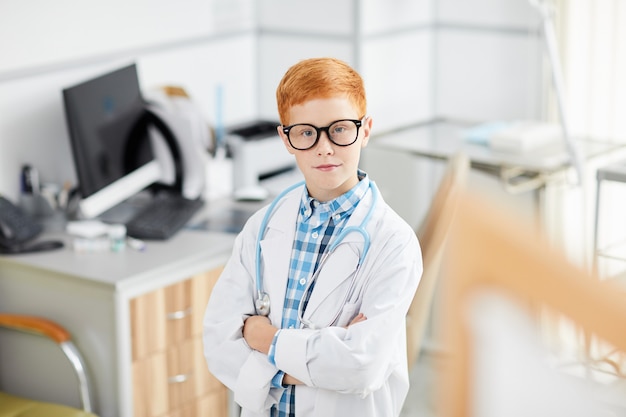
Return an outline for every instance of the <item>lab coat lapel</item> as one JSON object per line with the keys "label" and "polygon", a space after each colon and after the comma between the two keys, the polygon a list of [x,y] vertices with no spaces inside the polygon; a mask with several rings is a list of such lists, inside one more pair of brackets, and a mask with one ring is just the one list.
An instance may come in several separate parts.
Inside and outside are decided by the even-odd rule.
{"label": "lab coat lapel", "polygon": [[297,220],[301,191],[291,193],[276,206],[268,222],[264,237],[261,242],[262,264],[263,287],[270,297],[271,306],[270,313],[271,321],[280,325],[289,271],[289,264],[295,232],[295,224]]}
{"label": "lab coat lapel", "polygon": [[[361,233],[354,231],[345,235],[335,252],[330,254],[324,266],[322,265],[307,307],[305,318],[310,317],[319,312],[316,311],[325,300],[329,304],[336,304],[344,302],[345,294],[350,284],[364,246],[364,238]],[[345,226],[343,230],[352,227],[359,227],[371,207],[371,191],[357,207]],[[339,305],[327,305],[332,310],[337,311],[343,306]]]}

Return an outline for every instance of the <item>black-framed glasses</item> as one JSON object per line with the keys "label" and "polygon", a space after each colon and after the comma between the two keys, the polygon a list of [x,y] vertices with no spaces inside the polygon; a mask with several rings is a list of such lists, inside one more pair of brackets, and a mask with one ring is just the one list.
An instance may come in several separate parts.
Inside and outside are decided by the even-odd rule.
{"label": "black-framed glasses", "polygon": [[281,128],[287,136],[290,144],[295,150],[307,150],[315,146],[319,140],[321,132],[326,132],[329,140],[336,145],[344,147],[354,144],[358,137],[359,128],[362,126],[363,120],[347,119],[343,119],[332,122],[329,126],[324,127],[317,127],[311,124],[295,124]]}

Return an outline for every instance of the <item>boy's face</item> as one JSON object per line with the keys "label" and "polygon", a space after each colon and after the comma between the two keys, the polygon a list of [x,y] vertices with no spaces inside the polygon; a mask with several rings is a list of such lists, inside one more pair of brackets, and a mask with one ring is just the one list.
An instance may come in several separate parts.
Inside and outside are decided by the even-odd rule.
{"label": "boy's face", "polygon": [[[329,201],[341,195],[351,189],[358,181],[357,171],[359,162],[361,149],[365,147],[369,140],[372,122],[371,118],[366,117],[358,131],[358,139],[350,146],[338,146],[330,141],[326,132],[320,132],[320,136],[317,142],[312,148],[305,150],[294,149],[289,142],[287,135],[283,131],[280,125],[278,131],[289,153],[294,155],[299,168],[304,176],[310,196],[320,201]],[[289,111],[289,121],[290,125],[301,123],[311,124],[319,128],[328,126],[335,121],[343,119],[360,119],[363,115],[359,114],[348,99],[343,97],[324,99],[315,99],[293,107]]]}

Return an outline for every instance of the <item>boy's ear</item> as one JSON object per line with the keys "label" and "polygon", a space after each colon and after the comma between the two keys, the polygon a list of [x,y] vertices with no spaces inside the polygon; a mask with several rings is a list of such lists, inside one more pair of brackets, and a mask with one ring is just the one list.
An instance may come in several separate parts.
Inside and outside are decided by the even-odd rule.
{"label": "boy's ear", "polygon": [[362,148],[366,147],[370,138],[372,125],[372,119],[370,116],[366,116],[364,119],[361,129],[363,132],[363,136],[361,144],[361,148]]}
{"label": "boy's ear", "polygon": [[290,144],[287,135],[282,131],[283,127],[284,126],[280,125],[277,128],[278,135],[279,135],[283,142],[283,143],[287,150],[290,154],[294,154],[296,152],[295,151]]}

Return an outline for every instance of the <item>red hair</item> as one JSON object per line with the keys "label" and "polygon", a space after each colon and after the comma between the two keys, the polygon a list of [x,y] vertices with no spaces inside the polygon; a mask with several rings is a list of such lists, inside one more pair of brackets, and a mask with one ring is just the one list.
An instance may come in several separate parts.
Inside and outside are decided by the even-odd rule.
{"label": "red hair", "polygon": [[358,112],[360,118],[366,114],[366,96],[362,78],[353,68],[343,61],[333,58],[311,58],[299,62],[289,68],[281,80],[276,91],[277,106],[281,124],[285,125],[289,123],[288,117],[289,111],[292,107],[314,99],[330,98],[339,96],[347,97]]}

